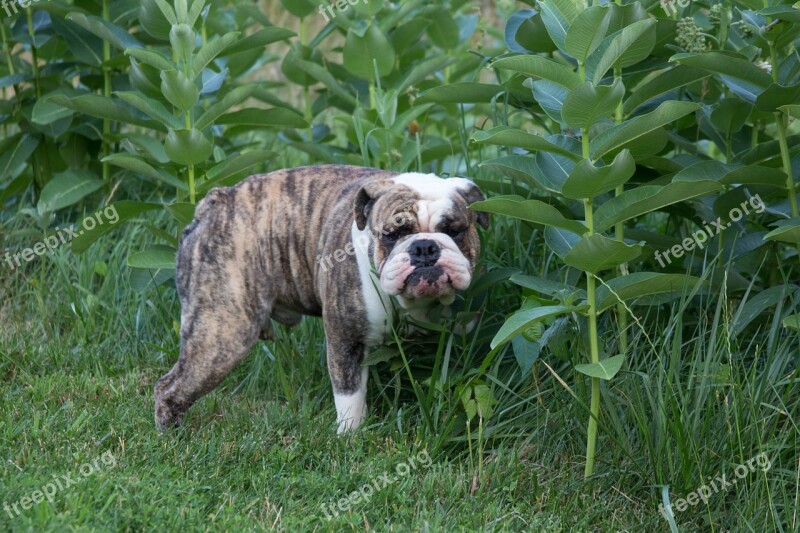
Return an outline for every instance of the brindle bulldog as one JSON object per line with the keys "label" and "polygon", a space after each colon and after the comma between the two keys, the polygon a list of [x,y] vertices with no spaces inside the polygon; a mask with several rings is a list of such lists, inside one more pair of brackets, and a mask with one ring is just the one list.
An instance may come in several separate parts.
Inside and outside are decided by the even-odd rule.
{"label": "brindle bulldog", "polygon": [[361,365],[368,350],[384,341],[398,310],[421,319],[435,306],[453,303],[455,291],[469,287],[480,248],[476,224],[488,228],[489,216],[466,208],[485,197],[476,185],[464,178],[442,179],[432,174],[400,173],[350,166],[311,166],[253,176],[230,188],[213,189],[197,206],[194,221],[183,231],[177,257],[177,288],[182,307],[180,358],[155,386],[155,420],[160,431],[179,424],[192,404],[219,384],[249,352],[258,338],[272,338],[271,320],[292,327],[305,315],[322,316],[327,343],[327,360],[334,393],[339,433],[358,427],[366,415],[367,368]]}

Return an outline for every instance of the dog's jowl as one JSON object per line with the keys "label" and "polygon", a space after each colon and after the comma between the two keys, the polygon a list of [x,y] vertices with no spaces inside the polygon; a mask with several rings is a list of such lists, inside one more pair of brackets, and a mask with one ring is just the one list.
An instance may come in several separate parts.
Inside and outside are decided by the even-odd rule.
{"label": "dog's jowl", "polygon": [[248,353],[259,337],[269,339],[272,335],[271,319],[288,326],[296,325],[303,315],[322,316],[327,343],[327,360],[334,393],[339,432],[357,427],[366,416],[365,402],[367,373],[361,364],[368,349],[381,343],[389,330],[395,308],[423,319],[432,306],[452,304],[455,292],[469,286],[480,249],[476,225],[488,227],[488,215],[468,210],[468,205],[484,198],[477,186],[463,178],[442,179],[430,174],[399,173],[349,166],[317,166],[278,171],[251,177],[232,188],[214,189],[198,204],[193,222],[184,230],[177,257],[177,287],[182,307],[180,359],[155,386],[155,421],[161,430],[178,425],[195,400],[212,390]]}

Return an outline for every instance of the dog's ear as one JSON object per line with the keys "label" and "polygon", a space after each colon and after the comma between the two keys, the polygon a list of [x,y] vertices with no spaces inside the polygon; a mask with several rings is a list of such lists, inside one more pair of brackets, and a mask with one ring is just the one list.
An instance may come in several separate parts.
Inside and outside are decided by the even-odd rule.
{"label": "dog's ear", "polygon": [[[459,191],[466,201],[468,206],[476,202],[485,200],[485,196],[477,185],[471,182],[470,182],[467,188]],[[476,220],[484,229],[488,229],[490,222],[490,217],[489,213],[481,212],[476,211]]]}
{"label": "dog's ear", "polygon": [[379,196],[395,185],[392,180],[380,179],[382,180],[371,181],[367,183],[360,189],[355,198],[354,205],[354,218],[359,230],[363,230],[366,226],[370,211]]}

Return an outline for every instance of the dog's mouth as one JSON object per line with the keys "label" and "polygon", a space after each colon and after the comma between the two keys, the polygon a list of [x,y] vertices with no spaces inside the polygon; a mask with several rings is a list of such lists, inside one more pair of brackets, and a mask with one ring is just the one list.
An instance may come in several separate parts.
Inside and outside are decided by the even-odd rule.
{"label": "dog's mouth", "polygon": [[425,298],[438,297],[451,294],[455,291],[450,275],[442,268],[438,266],[427,266],[425,267],[417,267],[406,277],[404,286],[403,293],[412,298]]}

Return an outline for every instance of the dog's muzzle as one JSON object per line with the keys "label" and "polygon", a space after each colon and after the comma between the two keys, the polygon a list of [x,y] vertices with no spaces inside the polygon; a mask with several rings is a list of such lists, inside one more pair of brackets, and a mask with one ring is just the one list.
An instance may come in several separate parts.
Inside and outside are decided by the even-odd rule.
{"label": "dog's muzzle", "polygon": [[457,290],[463,290],[469,286],[471,279],[471,268],[469,262],[449,236],[442,234],[418,234],[406,242],[398,246],[392,251],[385,264],[380,277],[382,288],[390,295],[402,295],[408,298],[438,298],[451,295]]}

